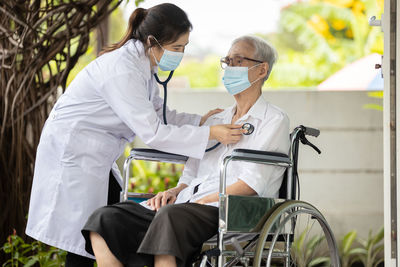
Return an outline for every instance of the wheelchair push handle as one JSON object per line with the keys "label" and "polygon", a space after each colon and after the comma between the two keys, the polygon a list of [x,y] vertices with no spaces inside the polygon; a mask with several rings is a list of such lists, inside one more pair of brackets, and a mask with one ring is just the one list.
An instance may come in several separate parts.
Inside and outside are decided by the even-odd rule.
{"label": "wheelchair push handle", "polygon": [[301,140],[302,144],[307,145],[311,147],[319,154],[321,154],[321,150],[320,149],[310,142],[305,137],[301,138]]}
{"label": "wheelchair push handle", "polygon": [[300,140],[302,144],[307,145],[314,149],[318,154],[321,154],[321,150],[309,141],[306,137],[306,135],[315,136],[313,137],[318,137],[320,133],[321,132],[317,129],[301,125],[297,128],[298,130],[298,137]]}
{"label": "wheelchair push handle", "polygon": [[314,128],[308,127],[301,125],[300,126],[302,129],[305,135],[309,135],[311,136],[318,137],[320,134],[320,130]]}

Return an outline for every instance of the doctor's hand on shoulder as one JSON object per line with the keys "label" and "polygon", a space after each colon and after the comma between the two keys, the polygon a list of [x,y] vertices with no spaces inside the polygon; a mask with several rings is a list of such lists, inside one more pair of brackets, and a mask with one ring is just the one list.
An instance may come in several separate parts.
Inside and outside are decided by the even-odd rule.
{"label": "doctor's hand on shoulder", "polygon": [[167,191],[157,193],[154,197],[148,200],[147,200],[146,204],[150,206],[152,210],[158,211],[160,208],[166,205],[175,203],[175,202],[180,191],[181,191],[188,186],[185,184],[181,184],[176,187],[166,190]]}
{"label": "doctor's hand on shoulder", "polygon": [[225,110],[223,109],[217,108],[212,110],[211,110],[204,115],[202,117],[199,125],[202,126],[209,117],[213,115],[221,112]]}

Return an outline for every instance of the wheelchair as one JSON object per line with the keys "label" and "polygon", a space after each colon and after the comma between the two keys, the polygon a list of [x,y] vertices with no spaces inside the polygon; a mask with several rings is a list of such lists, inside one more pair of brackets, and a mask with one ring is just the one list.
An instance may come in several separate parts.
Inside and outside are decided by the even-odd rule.
{"label": "wheelchair", "polygon": [[[301,125],[294,129],[290,136],[291,142],[289,155],[273,152],[244,149],[234,149],[231,155],[226,156],[221,164],[220,173],[219,202],[219,221],[218,234],[206,242],[203,246],[203,252],[195,259],[193,266],[253,266],[340,266],[337,244],[329,224],[319,210],[310,203],[299,200],[300,186],[297,170],[300,142],[311,147],[319,153],[322,152],[305,137],[307,136],[319,137],[319,130]],[[239,161],[278,166],[286,168],[278,199],[267,198],[255,196],[226,195],[226,172],[231,161]],[[128,193],[129,169],[133,160],[142,160],[184,164],[188,157],[149,149],[138,148],[132,149],[124,164],[123,182],[124,186],[121,192],[121,201],[132,200],[137,202],[150,198],[153,194]],[[204,250],[204,246],[210,249]]]}

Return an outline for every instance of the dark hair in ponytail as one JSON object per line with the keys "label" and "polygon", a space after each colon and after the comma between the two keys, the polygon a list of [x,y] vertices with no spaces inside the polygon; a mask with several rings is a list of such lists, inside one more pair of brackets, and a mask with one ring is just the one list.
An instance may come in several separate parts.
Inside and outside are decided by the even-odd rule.
{"label": "dark hair in ponytail", "polygon": [[146,49],[157,44],[153,37],[150,40],[150,46],[147,45],[147,40],[149,36],[154,36],[161,45],[172,43],[177,40],[179,36],[191,30],[192,26],[185,12],[174,4],[164,3],[165,4],[160,4],[148,9],[138,8],[134,10],[129,19],[129,23],[127,31],[121,40],[118,42],[109,46],[101,51],[100,55],[112,51],[121,47],[129,40],[133,38],[142,42]]}

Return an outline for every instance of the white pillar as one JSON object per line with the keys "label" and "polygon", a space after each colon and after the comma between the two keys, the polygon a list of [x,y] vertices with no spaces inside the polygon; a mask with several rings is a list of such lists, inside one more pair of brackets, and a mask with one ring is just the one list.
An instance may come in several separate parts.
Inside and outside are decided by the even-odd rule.
{"label": "white pillar", "polygon": [[399,28],[395,26],[399,24],[399,18],[396,14],[400,7],[396,0],[386,0],[384,4],[383,28],[384,34],[384,53],[383,64],[384,86],[384,117],[383,121],[384,137],[384,219],[385,235],[384,239],[385,251],[385,266],[399,266],[398,261],[400,253],[400,248],[398,244],[399,220],[399,216],[398,207],[400,207],[399,196],[400,183],[397,178],[400,177],[399,167],[400,159],[397,152],[400,147],[400,132],[396,130],[400,124],[400,114],[397,103],[400,103],[400,93],[398,93],[400,78],[398,79],[400,72],[396,67],[400,51],[397,44],[400,44],[399,39]]}
{"label": "white pillar", "polygon": [[[395,21],[392,17],[391,22],[391,29],[395,31],[395,34],[392,33],[391,38],[391,51],[395,50],[394,66],[396,66],[390,70],[395,70],[394,74],[391,72],[393,80],[392,78],[391,83],[395,82],[396,100],[396,140],[396,155],[397,161],[396,194],[397,202],[396,207],[396,211],[397,215],[396,220],[397,227],[396,232],[391,235],[395,236],[397,249],[396,254],[396,266],[400,265],[399,259],[400,253],[400,247],[399,238],[398,234],[400,230],[400,213],[399,209],[400,205],[400,165],[400,156],[398,152],[400,151],[400,130],[397,130],[400,125],[400,65],[397,64],[400,60],[399,61],[400,55],[400,17],[399,13],[400,9],[400,4],[398,0],[392,0],[390,5],[395,5],[395,7],[391,7],[391,16],[396,16]],[[395,25],[392,24],[395,23]],[[393,84],[390,85],[393,86]],[[394,239],[394,237],[391,238]]]}

